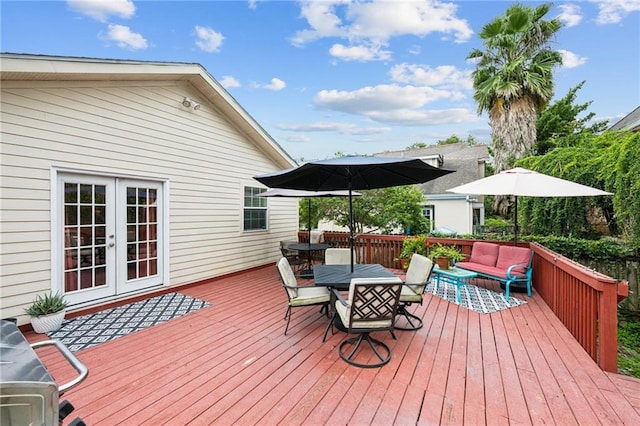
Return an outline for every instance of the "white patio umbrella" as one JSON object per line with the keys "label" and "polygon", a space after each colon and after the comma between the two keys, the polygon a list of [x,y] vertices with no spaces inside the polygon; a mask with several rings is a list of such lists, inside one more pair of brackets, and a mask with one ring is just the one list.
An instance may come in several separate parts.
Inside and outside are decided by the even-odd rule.
{"label": "white patio umbrella", "polygon": [[517,240],[517,202],[518,196],[540,197],[571,197],[612,195],[614,194],[599,189],[555,177],[523,168],[515,168],[462,185],[446,190],[453,193],[476,195],[514,195],[514,244]]}

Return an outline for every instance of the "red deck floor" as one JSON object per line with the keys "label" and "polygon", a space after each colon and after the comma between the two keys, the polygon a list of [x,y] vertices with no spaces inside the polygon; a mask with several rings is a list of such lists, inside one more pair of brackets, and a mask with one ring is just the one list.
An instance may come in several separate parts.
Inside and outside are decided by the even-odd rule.
{"label": "red deck floor", "polygon": [[[183,293],[211,302],[211,307],[76,353],[91,371],[86,381],[64,395],[77,408],[71,417],[81,416],[88,425],[279,424],[378,424],[382,425],[447,424],[582,424],[640,424],[640,380],[601,371],[536,294],[525,305],[492,314],[479,314],[427,294],[423,305],[410,308],[424,319],[425,326],[417,332],[396,331],[397,342],[387,333],[377,335],[393,347],[392,361],[380,369],[360,369],[346,364],[338,356],[336,347],[345,335],[337,332],[323,344],[321,340],[327,320],[316,307],[294,309],[289,334],[284,336],[286,301],[275,267],[271,266],[179,290]],[[52,349],[37,351],[60,384],[75,374]],[[44,338],[27,332],[30,341]]]}

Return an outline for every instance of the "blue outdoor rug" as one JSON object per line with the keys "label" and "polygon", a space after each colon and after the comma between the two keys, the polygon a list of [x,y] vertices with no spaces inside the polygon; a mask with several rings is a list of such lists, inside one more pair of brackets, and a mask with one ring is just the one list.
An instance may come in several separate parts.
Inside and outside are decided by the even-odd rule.
{"label": "blue outdoor rug", "polygon": [[[514,297],[512,292],[509,301],[506,301],[503,293],[499,293],[485,288],[469,284],[460,287],[461,300],[460,306],[482,314],[495,312],[514,307],[527,303],[526,301]],[[457,305],[456,294],[456,286],[445,281],[441,281],[437,291],[435,287],[435,280],[431,280],[425,288],[425,293],[429,293],[446,300]]]}
{"label": "blue outdoor rug", "polygon": [[47,335],[51,338],[61,341],[73,352],[88,348],[167,321],[201,309],[210,305],[210,303],[178,293],[174,292],[114,308],[75,318],[65,321],[60,329]]}

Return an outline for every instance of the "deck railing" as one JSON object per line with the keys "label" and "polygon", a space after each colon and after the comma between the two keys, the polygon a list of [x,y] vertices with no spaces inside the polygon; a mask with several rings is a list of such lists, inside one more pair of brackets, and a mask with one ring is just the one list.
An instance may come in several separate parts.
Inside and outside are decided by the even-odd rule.
{"label": "deck railing", "polygon": [[[535,243],[521,242],[519,246],[529,247],[534,251],[533,274],[532,283],[537,292],[590,356],[604,371],[617,372],[617,305],[620,298],[624,298],[628,293],[628,283],[601,274]],[[356,259],[362,263],[378,263],[390,268],[401,268],[400,262],[396,259],[402,250],[403,236],[392,235],[360,234],[355,237]],[[470,254],[474,240],[441,238],[427,238],[427,245],[439,243],[458,247],[464,254]],[[349,247],[348,233],[325,232],[324,239],[333,246]],[[299,235],[300,241],[306,241],[308,234],[302,231]],[[499,244],[513,244],[505,241],[493,241]]]}

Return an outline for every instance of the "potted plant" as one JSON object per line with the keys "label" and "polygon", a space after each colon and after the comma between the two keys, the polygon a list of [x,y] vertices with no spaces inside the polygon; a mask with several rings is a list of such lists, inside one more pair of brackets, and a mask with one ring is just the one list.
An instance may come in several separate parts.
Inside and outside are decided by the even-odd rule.
{"label": "potted plant", "polygon": [[58,330],[61,326],[64,319],[66,309],[68,305],[62,294],[54,294],[50,292],[43,296],[38,294],[31,305],[25,309],[25,313],[31,317],[31,322],[34,332],[39,333],[46,333]]}
{"label": "potted plant", "polygon": [[414,236],[409,236],[404,239],[403,243],[403,247],[400,255],[393,260],[400,261],[404,270],[408,269],[408,264],[413,254],[416,253],[421,254],[426,256],[427,252],[426,243],[427,245],[427,239],[426,235],[418,235]]}
{"label": "potted plant", "polygon": [[453,261],[460,261],[465,258],[464,254],[455,247],[441,244],[436,244],[430,248],[429,253],[429,258],[433,260],[439,267],[441,269],[449,269],[452,265]]}

